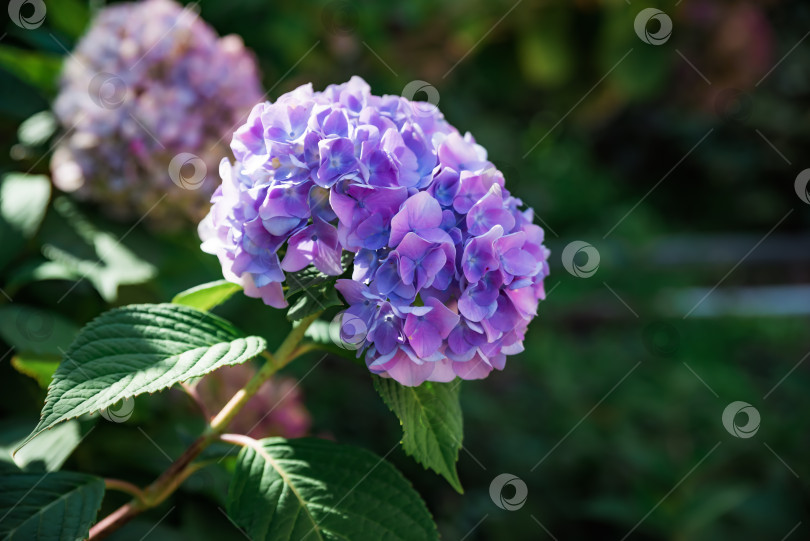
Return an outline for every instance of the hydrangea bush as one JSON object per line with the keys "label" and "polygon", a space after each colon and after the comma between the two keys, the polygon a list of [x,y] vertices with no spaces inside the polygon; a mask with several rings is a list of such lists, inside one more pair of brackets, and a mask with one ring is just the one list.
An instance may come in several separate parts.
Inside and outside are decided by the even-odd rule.
{"label": "hydrangea bush", "polygon": [[246,112],[263,96],[255,60],[237,35],[220,38],[197,14],[169,0],[147,0],[143,2],[117,5],[102,9],[89,30],[65,62],[54,112],[66,133],[54,153],[51,166],[55,186],[65,191],[73,191],[81,198],[96,201],[110,216],[136,220],[147,214],[150,224],[177,226],[198,221],[207,211],[208,201],[217,184],[216,169],[219,160],[228,155],[227,143],[235,125],[243,122]]}
{"label": "hydrangea bush", "polygon": [[[185,480],[203,468],[220,468],[230,479],[225,508],[228,518],[252,540],[296,541],[304,539],[438,541],[437,527],[420,495],[392,465],[371,452],[324,438],[304,438],[311,423],[295,382],[276,375],[290,363],[318,349],[364,359],[374,388],[401,422],[403,450],[463,493],[456,466],[463,439],[459,381],[482,378],[504,367],[507,356],[522,351],[525,333],[543,297],[548,254],[532,212],[507,190],[504,178],[470,134],[462,135],[433,106],[396,96],[374,96],[362,78],[316,92],[307,84],[269,103],[256,104],[230,141],[235,163],[217,154],[222,183],[212,195],[210,211],[198,226],[203,250],[218,257],[225,278],[181,292],[169,303],[127,305],[104,312],[81,329],[52,373],[34,372],[39,381],[50,381],[40,421],[32,433],[18,444],[18,466],[35,460],[56,470],[82,438],[59,437],[81,422],[129,422],[137,396],[180,387],[203,413],[204,429],[158,478],[142,489],[126,479],[106,478],[79,472],[0,470],[0,537],[7,539],[102,539],[143,512],[163,505]],[[127,68],[126,97],[119,106],[82,110],[89,70],[72,63],[65,72],[69,85],[56,107],[64,119],[79,115],[53,163],[56,184],[75,183],[80,193],[113,208],[140,209],[166,197],[165,212],[197,212],[191,198],[206,192],[175,190],[166,179],[166,161],[176,150],[203,149],[246,100],[257,94],[250,56],[239,47],[227,47],[199,20],[185,24],[177,7],[163,0],[148,0],[139,6],[109,8],[75,53],[93,66],[123,66],[115,56],[144,57]],[[293,328],[272,353],[264,336],[247,335],[211,311],[239,291],[286,312]],[[103,518],[96,517],[108,490],[126,492],[132,500]],[[181,38],[154,41],[153,31],[174,25]],[[154,145],[126,119],[144,121],[157,135]],[[227,114],[206,99],[221,100]]]}
{"label": "hydrangea bush", "polygon": [[337,280],[336,287],[350,306],[343,312],[341,333],[348,340],[358,341],[370,371],[408,385],[485,377],[493,368],[503,369],[507,355],[521,352],[525,332],[544,294],[548,251],[543,245],[543,229],[532,223],[533,213],[505,188],[504,178],[470,134],[462,136],[435,107],[396,96],[373,96],[366,82],[358,77],[315,93],[310,84],[253,108],[246,123],[236,130],[231,146],[237,163],[221,162],[222,184],[213,195],[213,207],[199,228],[204,250],[218,256],[225,278],[242,286],[246,293],[280,309],[287,306],[284,290],[285,275],[311,266],[327,276],[343,276],[342,253],[352,253],[351,277]]}

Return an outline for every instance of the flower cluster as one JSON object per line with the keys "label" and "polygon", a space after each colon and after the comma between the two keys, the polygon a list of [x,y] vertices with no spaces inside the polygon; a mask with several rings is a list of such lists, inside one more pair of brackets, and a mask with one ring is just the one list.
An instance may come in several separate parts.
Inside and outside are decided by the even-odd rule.
{"label": "flower cluster", "polygon": [[534,214],[504,188],[504,178],[469,134],[461,136],[435,107],[396,96],[373,96],[364,80],[357,78],[316,93],[308,84],[280,97],[275,103],[261,103],[253,109],[246,124],[236,131],[232,143],[236,165],[223,161],[220,170],[223,182],[212,198],[213,209],[199,227],[204,251],[218,256],[226,278],[243,286],[247,294],[275,307],[286,307],[282,284],[286,274],[312,265],[326,275],[342,275],[341,256],[345,249],[355,255],[351,279],[338,279],[337,288],[350,306],[340,315],[342,337],[358,344],[371,371],[411,386],[430,381],[483,378],[494,368],[503,369],[506,355],[520,353],[525,330],[545,295],[543,281],[548,272],[542,229],[532,223]]}
{"label": "flower cluster", "polygon": [[169,0],[147,0],[141,3],[119,4],[102,10],[65,64],[54,111],[66,133],[53,156],[51,167],[55,185],[65,191],[75,191],[79,197],[99,202],[112,216],[126,219],[139,218],[148,213],[150,222],[164,226],[199,221],[208,209],[210,197],[218,183],[216,172],[219,161],[230,154],[227,145],[231,132],[263,94],[255,61],[238,36],[221,37],[192,11]]}

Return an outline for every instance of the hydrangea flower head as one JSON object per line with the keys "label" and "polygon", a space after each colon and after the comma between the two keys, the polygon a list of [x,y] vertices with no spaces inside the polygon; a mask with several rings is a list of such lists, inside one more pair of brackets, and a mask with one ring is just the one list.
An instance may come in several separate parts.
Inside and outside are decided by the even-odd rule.
{"label": "hydrangea flower head", "polygon": [[372,372],[407,385],[486,377],[493,369],[503,369],[507,355],[520,353],[526,329],[545,295],[543,282],[548,273],[548,251],[543,245],[543,230],[532,223],[534,214],[505,188],[504,178],[470,134],[462,135],[436,110],[398,96],[374,96],[363,79],[355,78],[317,93],[308,84],[280,97],[276,102],[255,105],[246,124],[237,130],[231,144],[237,163],[221,162],[222,186],[214,193],[212,210],[199,227],[204,251],[218,256],[226,278],[243,286],[247,294],[275,307],[286,307],[283,285],[286,273],[313,266],[326,275],[342,276],[341,255],[347,251],[354,255],[351,278],[338,279],[336,286],[349,306],[342,314],[345,335],[363,332],[360,350]]}
{"label": "hydrangea flower head", "polygon": [[209,200],[218,183],[217,168],[219,161],[230,154],[227,144],[234,127],[242,122],[252,106],[263,97],[255,61],[238,36],[220,37],[192,11],[169,0],[148,0],[137,3],[121,4],[102,9],[85,36],[65,62],[54,112],[66,132],[54,154],[51,166],[55,185],[64,191],[75,191],[78,197],[99,202],[112,216],[135,220],[147,214],[153,224],[172,225],[199,221],[208,209]]}

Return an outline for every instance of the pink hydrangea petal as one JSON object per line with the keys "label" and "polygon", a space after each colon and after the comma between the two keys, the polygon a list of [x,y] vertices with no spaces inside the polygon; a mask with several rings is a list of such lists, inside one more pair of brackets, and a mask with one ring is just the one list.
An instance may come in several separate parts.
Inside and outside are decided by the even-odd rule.
{"label": "pink hydrangea petal", "polygon": [[480,355],[476,355],[470,360],[466,362],[453,362],[453,370],[458,377],[465,380],[469,380],[482,379],[488,376],[493,369],[493,367],[483,359]]}

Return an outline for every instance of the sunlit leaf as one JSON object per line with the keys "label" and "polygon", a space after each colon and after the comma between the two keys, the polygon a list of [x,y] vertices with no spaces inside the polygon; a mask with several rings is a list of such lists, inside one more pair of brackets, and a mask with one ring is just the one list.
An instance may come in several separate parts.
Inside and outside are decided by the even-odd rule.
{"label": "sunlit leaf", "polygon": [[400,420],[403,428],[402,444],[405,451],[418,462],[442,475],[459,493],[463,492],[456,468],[456,464],[463,439],[463,419],[459,399],[459,382],[455,381],[447,383],[426,382],[417,387],[404,386],[391,379],[374,376],[375,386],[384,401]]}
{"label": "sunlit leaf", "polygon": [[241,286],[225,280],[219,280],[199,285],[184,291],[176,295],[172,300],[173,303],[192,307],[205,311],[210,310],[226,301],[235,293],[241,290]]}
{"label": "sunlit leaf", "polygon": [[63,421],[96,411],[103,410],[123,400],[145,393],[153,393],[194,377],[198,377],[224,366],[242,363],[259,355],[266,347],[265,339],[254,336],[245,337],[228,322],[215,316],[185,306],[169,304],[147,305],[126,306],[108,311],[86,325],[71,345],[55,374],[47,395],[40,422],[25,443],[41,432]]}
{"label": "sunlit leaf", "polygon": [[270,438],[256,442],[255,447],[245,447],[240,451],[228,496],[228,514],[254,541],[273,541],[374,539],[426,541],[438,539],[438,533],[426,506],[407,480],[388,462],[366,450],[319,439],[295,439]]}

